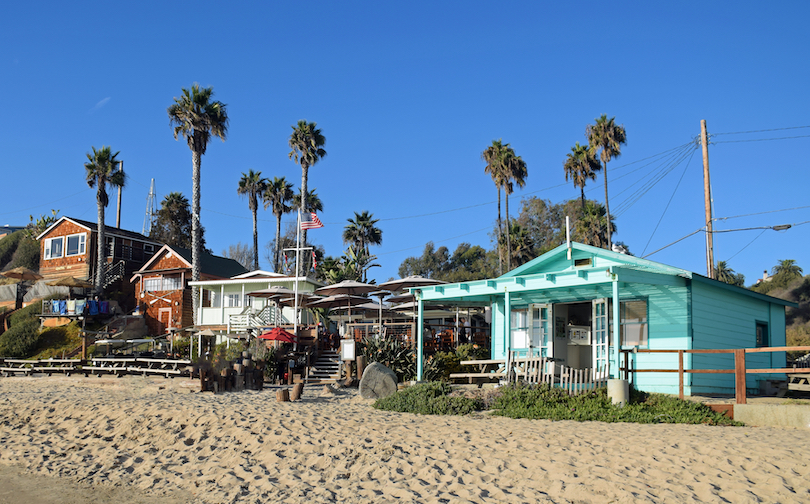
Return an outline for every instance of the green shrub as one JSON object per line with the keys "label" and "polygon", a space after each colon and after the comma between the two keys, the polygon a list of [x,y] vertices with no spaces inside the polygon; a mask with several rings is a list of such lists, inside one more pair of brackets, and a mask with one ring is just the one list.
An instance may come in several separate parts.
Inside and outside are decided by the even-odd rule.
{"label": "green shrub", "polygon": [[35,271],[39,271],[40,253],[40,249],[39,242],[24,236],[19,243],[9,263],[9,269],[20,267],[24,267]]}
{"label": "green shrub", "polygon": [[397,376],[398,381],[402,382],[412,380],[416,378],[416,358],[414,350],[404,342],[396,338],[392,337],[377,338],[375,337],[367,337],[358,345],[360,354],[366,357],[367,363],[378,362],[384,365],[393,371]]}
{"label": "green shrub", "polygon": [[741,425],[722,414],[713,411],[705,405],[661,394],[632,393],[628,404],[623,407],[614,406],[608,397],[606,388],[601,388],[587,393],[571,396],[559,388],[550,388],[544,384],[539,386],[512,385],[502,388],[502,395],[495,400],[492,407],[498,415],[514,418],[616,422],[706,424],[715,425]]}
{"label": "green shrub", "polygon": [[37,348],[37,354],[32,357],[37,358],[44,359],[51,358],[61,358],[63,354],[70,352],[82,344],[80,333],[80,325],[75,320],[68,325],[44,329],[40,334],[39,341]]}
{"label": "green shrub", "polygon": [[1,239],[0,240],[0,269],[10,269],[5,267],[10,261],[20,242],[25,236],[24,230],[19,230]]}
{"label": "green shrub", "polygon": [[468,414],[481,409],[482,405],[480,400],[462,397],[450,396],[451,389],[448,384],[440,382],[428,382],[419,384],[409,387],[390,396],[376,401],[373,406],[378,409],[389,411],[443,415],[451,414],[460,415]]}
{"label": "green shrub", "polygon": [[26,358],[31,356],[38,345],[40,335],[38,319],[24,319],[14,324],[0,336],[0,355],[12,358]]}

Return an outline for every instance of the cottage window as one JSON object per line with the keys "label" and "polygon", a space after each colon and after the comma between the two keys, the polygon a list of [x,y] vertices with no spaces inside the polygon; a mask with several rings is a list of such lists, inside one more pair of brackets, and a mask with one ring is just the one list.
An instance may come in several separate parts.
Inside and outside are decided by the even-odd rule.
{"label": "cottage window", "polygon": [[760,348],[770,346],[769,341],[769,336],[768,325],[766,322],[756,321],[756,347]]}
{"label": "cottage window", "polygon": [[224,297],[224,307],[240,307],[241,305],[240,300],[241,302],[241,294],[226,294]]}
{"label": "cottage window", "polygon": [[144,290],[149,291],[157,291],[161,290],[161,277],[153,277],[151,278],[144,278]]}
{"label": "cottage window", "polygon": [[511,310],[511,349],[520,349],[529,348],[529,342],[528,338],[529,330],[529,316],[528,308],[520,308]]}
{"label": "cottage window", "polygon": [[175,276],[171,277],[163,277],[163,290],[181,290],[182,288],[181,281],[180,277]]}
{"label": "cottage window", "polygon": [[86,238],[85,232],[80,234],[69,235],[67,238],[66,256],[83,255],[85,254]]}
{"label": "cottage window", "polygon": [[221,297],[219,292],[215,291],[207,291],[210,292],[210,307],[215,308],[219,308],[222,306],[222,302]]}
{"label": "cottage window", "polygon": [[648,317],[646,300],[630,300],[620,302],[621,329],[622,341],[624,346],[647,346],[648,342],[648,330],[647,325]]}
{"label": "cottage window", "polygon": [[63,255],[63,237],[59,237],[57,238],[46,239],[44,248],[45,256],[45,260],[52,259],[61,258]]}

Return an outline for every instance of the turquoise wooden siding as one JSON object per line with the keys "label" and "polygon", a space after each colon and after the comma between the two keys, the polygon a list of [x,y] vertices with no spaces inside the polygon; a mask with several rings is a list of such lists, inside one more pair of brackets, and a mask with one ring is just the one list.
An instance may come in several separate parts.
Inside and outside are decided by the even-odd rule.
{"label": "turquoise wooden siding", "polygon": [[[763,322],[768,325],[770,346],[784,345],[784,307],[749,296],[739,295],[717,286],[701,282],[692,282],[693,300],[694,349],[756,348],[756,322]],[[734,393],[734,373],[727,374],[693,374],[691,380],[693,393]],[[703,369],[734,369],[734,356],[730,354],[704,354],[694,356],[693,367]],[[746,355],[746,368],[763,368],[782,367],[784,363],[784,352],[776,354],[768,353],[754,353]],[[761,380],[784,378],[784,375],[767,375],[749,374],[746,378],[746,387],[753,390],[759,389]]]}

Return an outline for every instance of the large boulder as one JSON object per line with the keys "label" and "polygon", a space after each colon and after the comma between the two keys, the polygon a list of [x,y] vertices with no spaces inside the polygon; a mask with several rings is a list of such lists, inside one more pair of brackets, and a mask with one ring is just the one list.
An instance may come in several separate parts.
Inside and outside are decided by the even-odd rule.
{"label": "large boulder", "polygon": [[359,391],[362,398],[367,399],[380,399],[391,395],[397,392],[397,377],[394,372],[379,362],[372,362],[365,370],[359,384]]}

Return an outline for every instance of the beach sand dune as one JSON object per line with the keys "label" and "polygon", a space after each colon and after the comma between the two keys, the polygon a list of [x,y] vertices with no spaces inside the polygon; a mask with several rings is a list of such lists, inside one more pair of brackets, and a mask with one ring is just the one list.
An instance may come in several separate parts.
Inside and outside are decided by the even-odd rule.
{"label": "beach sand dune", "polygon": [[276,403],[274,390],[221,394],[197,393],[198,383],[180,379],[146,378],[23,377],[0,379],[0,503],[33,502],[42,504],[80,502],[250,503],[257,502],[552,502],[556,503],[651,502],[810,502],[810,438],[804,430],[773,428],[616,424],[512,420],[483,414],[463,417],[423,416],[376,411],[352,390],[325,395],[320,388],[307,388],[300,403]]}

